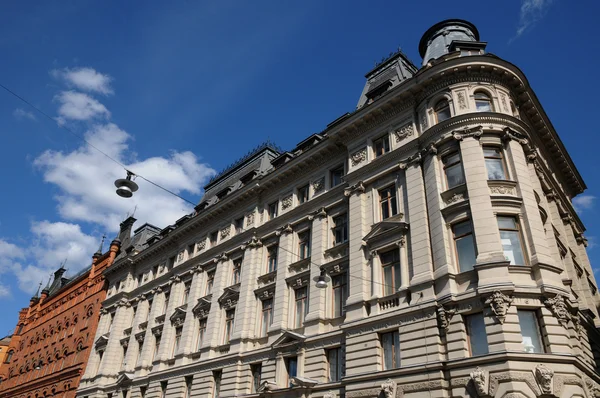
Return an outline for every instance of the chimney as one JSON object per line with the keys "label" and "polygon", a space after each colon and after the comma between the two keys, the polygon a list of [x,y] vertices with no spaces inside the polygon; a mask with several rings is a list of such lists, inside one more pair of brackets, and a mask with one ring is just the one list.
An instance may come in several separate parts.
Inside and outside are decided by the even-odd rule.
{"label": "chimney", "polygon": [[132,227],[136,220],[134,217],[130,216],[120,224],[120,231],[118,236],[116,240],[120,241],[120,247],[126,250],[131,244]]}

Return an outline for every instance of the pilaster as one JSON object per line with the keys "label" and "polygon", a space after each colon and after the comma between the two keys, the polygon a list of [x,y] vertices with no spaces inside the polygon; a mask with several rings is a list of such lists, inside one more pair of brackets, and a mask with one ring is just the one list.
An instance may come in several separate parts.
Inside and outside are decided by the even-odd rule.
{"label": "pilaster", "polygon": [[359,189],[349,195],[348,218],[349,247],[354,249],[349,250],[349,267],[348,276],[349,296],[347,300],[346,311],[346,322],[356,320],[367,316],[367,312],[365,306],[365,302],[371,296],[369,280],[371,280],[371,276],[367,265],[368,261],[367,254],[364,249],[363,238],[368,232],[366,209],[366,194]]}

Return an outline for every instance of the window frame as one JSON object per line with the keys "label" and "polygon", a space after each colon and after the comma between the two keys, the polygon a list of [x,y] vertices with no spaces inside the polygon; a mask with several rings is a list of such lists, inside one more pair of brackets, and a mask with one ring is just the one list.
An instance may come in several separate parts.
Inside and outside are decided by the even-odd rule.
{"label": "window frame", "polygon": [[[382,221],[395,216],[399,214],[398,206],[397,193],[397,189],[395,183],[378,190],[379,202],[380,220]],[[385,217],[383,216],[386,211],[388,215]],[[384,213],[384,203],[386,206],[386,210]],[[387,193],[387,197],[382,196]]]}
{"label": "window frame", "polygon": [[[345,315],[345,307],[347,299],[349,295],[348,286],[348,274],[345,272],[331,276],[332,282],[332,316],[335,318],[341,317]],[[340,304],[338,309],[336,303],[336,295],[339,291],[340,298],[339,302]],[[340,283],[336,285],[336,281],[341,281]]]}
{"label": "window frame", "polygon": [[[301,287],[294,289],[294,325],[294,329],[298,329],[304,326],[304,322],[308,313],[309,307],[309,291],[307,286],[301,286]],[[304,296],[299,296],[299,292],[303,292],[305,293]],[[299,311],[298,303],[301,303],[301,310]]]}
{"label": "window frame", "polygon": [[[446,189],[449,190],[462,185],[466,184],[466,179],[464,173],[464,169],[461,155],[459,150],[446,154],[442,159],[442,163],[445,180],[446,185]],[[452,169],[450,168],[454,167],[458,165],[460,167],[460,171],[462,178],[462,182],[451,186],[448,178],[448,174],[447,170]],[[447,164],[447,160],[453,156],[457,156],[457,160]]]}
{"label": "window frame", "polygon": [[[436,124],[442,122],[451,118],[452,117],[452,113],[450,108],[450,104],[449,100],[445,97],[438,99],[433,108],[433,113],[435,116],[435,120]],[[442,110],[447,110],[447,117],[440,120],[440,115]],[[445,106],[440,106],[440,104],[444,104],[445,102]]]}
{"label": "window frame", "polygon": [[[291,383],[291,379],[298,376],[298,357],[296,356],[290,356],[285,358],[284,362],[286,373],[287,379],[287,383],[288,387],[293,387],[293,384]],[[291,370],[291,365],[292,361],[294,364],[294,372],[293,376]]]}
{"label": "window frame", "polygon": [[257,393],[259,387],[260,387],[262,376],[262,363],[253,363],[255,364],[250,364],[251,377],[252,383],[251,392],[253,393]]}
{"label": "window frame", "polygon": [[[399,331],[398,329],[380,333],[379,334],[379,340],[381,349],[382,365],[382,370],[388,370],[397,369],[401,367],[401,362],[400,339]],[[392,352],[387,354],[386,353],[386,348],[384,345],[384,340],[387,335],[391,338],[391,346]],[[388,368],[386,364],[388,357],[391,359],[391,367]]]}
{"label": "window frame", "polygon": [[311,229],[307,229],[297,233],[298,239],[298,260],[304,260],[311,257]]}
{"label": "window frame", "polygon": [[183,326],[180,326],[175,328],[175,335],[171,357],[173,358],[178,352],[181,344],[181,340],[183,331]]}
{"label": "window frame", "polygon": [[[525,244],[524,236],[522,230],[519,216],[512,214],[496,214],[497,222],[499,221],[500,218],[509,218],[513,220],[515,225],[516,225],[516,229],[501,228],[498,222],[498,231],[501,236],[502,231],[516,233],[517,238],[518,236],[521,251],[521,255],[523,259],[523,264],[509,264],[515,266],[529,266],[529,260]],[[505,246],[502,243],[501,241],[501,245]],[[502,251],[504,252],[504,246]]]}
{"label": "window frame", "polygon": [[206,332],[207,326],[207,318],[201,318],[200,320],[199,318],[198,328],[198,332],[196,340],[196,352],[200,352],[203,343]]}
{"label": "window frame", "polygon": [[[482,149],[483,150],[484,160],[486,166],[486,170],[488,175],[488,181],[496,181],[509,180],[510,178],[506,161],[506,157],[505,157],[503,148],[498,146],[485,145]],[[488,166],[488,160],[499,160],[502,167],[503,174],[503,178],[499,179],[495,179],[490,178]],[[492,156],[486,155],[486,150],[491,150],[498,151],[498,156]]]}
{"label": "window frame", "polygon": [[[343,178],[345,174],[344,164],[343,166],[343,164],[330,169],[329,173],[330,179],[330,187],[332,188],[339,185],[343,183]],[[339,179],[339,181],[335,182]]]}
{"label": "window frame", "polygon": [[232,277],[231,284],[234,285],[241,283],[241,271],[243,259],[242,257],[239,257],[232,260]]}
{"label": "window frame", "polygon": [[[335,382],[339,382],[344,375],[343,368],[343,359],[342,350],[341,346],[337,346],[326,350],[326,354],[328,371],[327,375],[328,379],[327,379],[329,383]],[[335,368],[332,367],[332,361],[331,354],[335,354]],[[335,371],[335,377],[332,377],[332,371]]]}
{"label": "window frame", "polygon": [[243,216],[235,219],[234,220],[234,227],[236,235],[239,234],[241,234],[244,230],[244,218]]}
{"label": "window frame", "polygon": [[[383,295],[386,296],[396,294],[402,285],[402,264],[400,250],[399,248],[392,248],[394,249],[382,251],[379,255],[379,259],[381,267]],[[388,287],[390,287],[386,282],[386,268],[390,268],[392,272],[392,280],[393,284],[391,287],[393,292],[388,292]],[[392,253],[394,261],[397,254],[397,261],[385,262],[384,264],[384,256]],[[395,269],[396,265],[398,275],[396,275],[396,271]],[[400,285],[396,286],[397,281]],[[398,281],[395,280],[397,276]]]}
{"label": "window frame", "polygon": [[472,345],[473,336],[478,336],[478,335],[473,333],[470,326],[469,319],[474,319],[474,317],[481,317],[483,324],[485,330],[486,330],[485,319],[483,312],[478,312],[464,315],[464,321],[465,329],[467,340],[467,345],[469,357],[480,356],[489,354],[489,343],[487,339],[487,333],[484,333],[483,336],[479,336],[485,338],[485,342],[486,352],[484,353],[473,354],[473,343]]}
{"label": "window frame", "polygon": [[[517,308],[517,315],[521,333],[522,339],[523,348],[524,348],[523,352],[527,353],[540,354],[546,353],[547,349],[542,331],[539,312],[537,309],[527,308]],[[528,313],[532,315],[534,323],[534,328],[537,333],[537,341],[541,350],[540,352],[532,351],[527,351],[524,340],[526,336],[523,335],[522,319],[518,314]]]}
{"label": "window frame", "polygon": [[274,245],[267,246],[267,273],[275,272],[277,270],[278,264],[278,245],[276,244],[272,244]]}
{"label": "window frame", "polygon": [[211,271],[207,271],[205,289],[205,295],[203,296],[207,296],[211,294],[214,287],[214,285],[215,271],[213,270]]}
{"label": "window frame", "polygon": [[235,319],[235,308],[230,308],[225,310],[225,321],[223,337],[223,345],[230,344],[232,335],[233,335]]}
{"label": "window frame", "polygon": [[267,209],[269,220],[272,220],[278,216],[278,212],[279,202],[278,200],[275,201],[268,204]]}
{"label": "window frame", "polygon": [[310,188],[309,183],[298,188],[297,191],[298,204],[302,204],[308,202],[310,198]]}
{"label": "window frame", "polygon": [[[260,329],[260,336],[265,338],[268,334],[269,328],[272,324],[273,320],[273,298],[268,298],[261,301],[261,306]],[[270,306],[266,307],[266,303],[270,303]],[[268,318],[268,322],[265,322],[265,316],[267,320]]]}
{"label": "window frame", "polygon": [[389,134],[385,134],[374,140],[372,146],[373,150],[374,158],[378,158],[382,156],[391,151],[390,138]]}
{"label": "window frame", "polygon": [[[477,256],[478,254],[477,250],[477,246],[475,238],[474,229],[471,218],[463,219],[464,220],[457,221],[451,224],[451,228],[452,237],[454,248],[454,255],[457,266],[457,270],[459,273],[471,271],[476,263]],[[461,266],[458,246],[457,243],[459,240],[468,236],[472,237],[471,238],[475,259],[475,263],[468,269],[463,270]],[[459,235],[455,234],[455,228],[460,225],[469,223],[468,224],[470,228],[470,232]]]}
{"label": "window frame", "polygon": [[[495,110],[492,97],[487,91],[480,90],[476,90],[473,94],[473,99],[475,104],[475,108],[476,112],[495,112]],[[489,110],[480,110],[480,104],[478,103],[482,103],[485,102],[489,105]]]}
{"label": "window frame", "polygon": [[[342,213],[332,217],[332,223],[333,245],[334,247],[339,245],[344,244],[349,241],[348,220],[348,213]],[[338,242],[336,233],[339,229],[341,231],[342,241]],[[337,220],[341,220],[343,222],[338,224]]]}

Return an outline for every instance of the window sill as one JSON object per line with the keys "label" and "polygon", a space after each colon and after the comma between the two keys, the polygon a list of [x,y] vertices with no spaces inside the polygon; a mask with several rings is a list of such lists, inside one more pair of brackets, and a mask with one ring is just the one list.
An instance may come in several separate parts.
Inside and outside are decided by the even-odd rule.
{"label": "window sill", "polygon": [[324,255],[327,258],[338,258],[347,255],[348,247],[349,247],[349,243],[347,240],[346,242],[338,244],[329,249],[325,250]]}
{"label": "window sill", "polygon": [[288,266],[288,270],[292,272],[301,272],[306,270],[309,269],[311,259],[310,255],[309,257],[300,260],[293,263]]}
{"label": "window sill", "polygon": [[500,195],[517,196],[517,192],[516,188],[517,186],[517,182],[510,180],[488,180],[487,182],[489,187],[490,195]]}

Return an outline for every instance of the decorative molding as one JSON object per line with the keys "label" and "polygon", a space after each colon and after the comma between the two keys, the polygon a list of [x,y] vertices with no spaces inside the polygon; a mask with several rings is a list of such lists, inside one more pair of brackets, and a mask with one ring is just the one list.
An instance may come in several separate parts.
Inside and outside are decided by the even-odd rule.
{"label": "decorative molding", "polygon": [[316,211],[311,214],[307,217],[310,222],[316,218],[317,218],[321,219],[327,217],[327,213],[325,207],[321,207]]}
{"label": "decorative molding", "polygon": [[455,130],[452,132],[452,136],[455,140],[460,141],[468,137],[472,137],[476,139],[480,139],[483,134],[483,125],[472,127],[467,126],[460,130]]}
{"label": "decorative molding", "polygon": [[529,386],[534,393],[536,397],[542,394],[539,387],[532,372],[524,372],[506,371],[508,372],[495,373],[489,376],[489,396],[494,397],[499,386],[501,382],[515,382],[519,381],[524,382]]}
{"label": "decorative molding", "polygon": [[231,225],[229,225],[220,231],[221,240],[226,238],[230,235],[231,231]]}
{"label": "decorative molding", "polygon": [[464,91],[459,91],[457,94],[458,99],[459,109],[462,110],[467,109],[466,98]]}
{"label": "decorative molding", "polygon": [[397,383],[393,380],[388,378],[381,386],[381,392],[383,393],[383,397],[386,398],[396,398],[397,388]]}
{"label": "decorative molding", "polygon": [[552,384],[554,375],[554,371],[542,364],[538,364],[535,368],[534,372],[535,378],[543,394],[552,394],[553,387]]}
{"label": "decorative molding", "polygon": [[456,309],[445,309],[444,306],[439,306],[437,309],[437,313],[438,325],[441,330],[443,333],[447,333],[449,328],[450,322],[453,316],[456,312]]}
{"label": "decorative molding", "polygon": [[461,201],[464,201],[466,198],[465,192],[454,192],[450,197],[444,200],[444,202],[446,205],[450,205]]}
{"label": "decorative molding", "polygon": [[325,177],[322,177],[312,182],[313,193],[316,194],[317,194],[324,190],[325,186]]}
{"label": "decorative molding", "polygon": [[554,298],[548,299],[543,302],[550,310],[557,319],[562,326],[568,329],[568,323],[571,319],[571,315],[567,307],[564,297],[561,295],[556,295]]}
{"label": "decorative molding", "polygon": [[337,398],[336,393],[333,391],[330,391],[326,392],[323,396],[323,398]]}
{"label": "decorative molding", "polygon": [[344,189],[344,196],[348,197],[355,193],[358,195],[365,192],[365,190],[366,190],[362,181],[361,181],[356,184]]}
{"label": "decorative molding", "polygon": [[282,199],[282,210],[285,210],[293,206],[293,195],[291,194]]}
{"label": "decorative molding", "polygon": [[201,251],[205,249],[206,247],[206,238],[197,242],[196,247],[197,247],[197,251]]}
{"label": "decorative molding", "polygon": [[410,136],[414,135],[414,130],[413,123],[411,122],[395,130],[394,133],[396,140],[396,142],[399,142]]}
{"label": "decorative molding", "polygon": [[255,222],[255,213],[254,211],[252,212],[247,214],[246,217],[246,227],[254,226]]}
{"label": "decorative molding", "polygon": [[506,112],[509,112],[509,109],[507,105],[506,94],[505,96],[502,92],[500,95],[503,110]]}
{"label": "decorative molding", "polygon": [[287,235],[293,233],[293,227],[292,225],[288,223],[280,228],[280,229],[276,231],[276,236]]}
{"label": "decorative molding", "polygon": [[358,165],[367,160],[367,148],[365,147],[350,155],[351,164],[352,168]]}
{"label": "decorative molding", "polygon": [[483,397],[488,396],[489,384],[489,373],[488,371],[477,366],[475,370],[470,373],[470,379],[474,387],[476,392],[479,397]]}
{"label": "decorative molding", "polygon": [[490,306],[491,309],[500,323],[503,324],[507,314],[509,307],[513,300],[513,298],[505,295],[498,290],[497,290],[492,293],[492,295],[486,299],[485,304]]}
{"label": "decorative molding", "polygon": [[245,246],[249,248],[257,248],[262,246],[263,245],[261,240],[255,235],[254,234],[250,240],[246,242]]}

